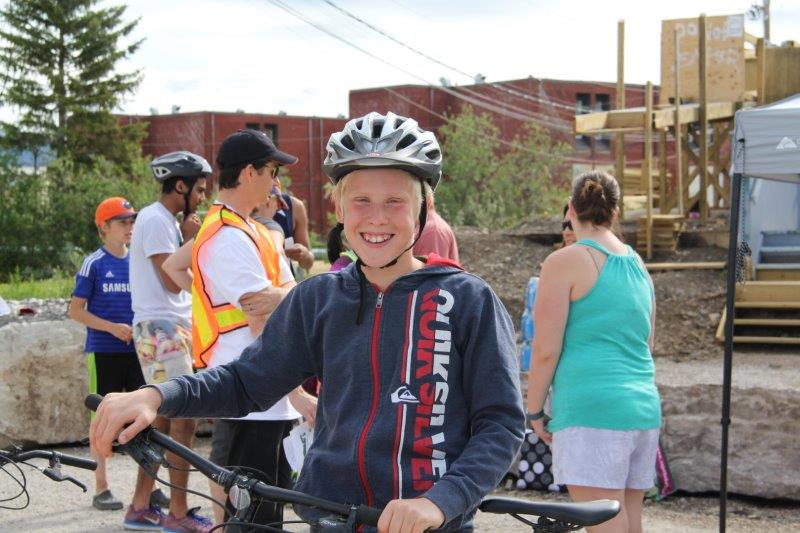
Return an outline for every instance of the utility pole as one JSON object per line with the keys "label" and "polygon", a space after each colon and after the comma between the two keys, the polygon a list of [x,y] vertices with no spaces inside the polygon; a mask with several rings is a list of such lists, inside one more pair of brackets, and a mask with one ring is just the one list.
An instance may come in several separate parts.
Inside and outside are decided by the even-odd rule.
{"label": "utility pole", "polygon": [[762,18],[763,22],[764,38],[767,43],[770,41],[770,0],[763,0],[763,8]]}

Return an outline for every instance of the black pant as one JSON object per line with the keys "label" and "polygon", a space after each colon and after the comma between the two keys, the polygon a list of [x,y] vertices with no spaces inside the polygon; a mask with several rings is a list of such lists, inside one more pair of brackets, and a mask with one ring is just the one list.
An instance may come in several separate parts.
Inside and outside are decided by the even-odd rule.
{"label": "black pant", "polygon": [[[256,469],[264,473],[258,477],[266,483],[284,488],[291,489],[293,485],[290,467],[283,451],[282,441],[289,433],[295,421],[224,420],[225,424],[232,424],[231,440],[227,463],[228,467],[241,466]],[[278,524],[283,521],[283,503],[263,501],[258,506],[252,521],[258,524]],[[227,501],[226,517],[235,512]],[[236,528],[226,528],[226,531],[236,531]]]}
{"label": "black pant", "polygon": [[94,352],[94,359],[95,372],[97,383],[97,391],[90,391],[104,396],[110,392],[137,391],[145,382],[136,353],[132,352],[116,353]]}

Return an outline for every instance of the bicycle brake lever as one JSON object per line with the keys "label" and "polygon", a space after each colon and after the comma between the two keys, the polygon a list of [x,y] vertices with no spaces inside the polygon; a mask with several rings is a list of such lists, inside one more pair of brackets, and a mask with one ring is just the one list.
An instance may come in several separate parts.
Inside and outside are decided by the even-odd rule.
{"label": "bicycle brake lever", "polygon": [[69,475],[65,477],[66,480],[74,484],[80,488],[81,488],[84,493],[86,493],[87,489],[86,485],[81,482],[73,477]]}
{"label": "bicycle brake lever", "polygon": [[57,467],[49,467],[42,470],[43,474],[52,480],[57,482],[68,481],[76,485],[81,488],[84,493],[87,492],[87,487],[81,482],[70,475],[66,475]]}

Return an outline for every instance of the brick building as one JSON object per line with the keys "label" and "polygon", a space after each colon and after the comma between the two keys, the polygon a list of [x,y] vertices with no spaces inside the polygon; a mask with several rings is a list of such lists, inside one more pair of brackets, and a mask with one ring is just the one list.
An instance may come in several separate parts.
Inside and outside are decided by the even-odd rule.
{"label": "brick building", "polygon": [[[444,114],[457,115],[465,105],[470,105],[478,112],[488,112],[493,118],[503,140],[510,142],[526,122],[533,121],[548,129],[553,139],[569,144],[574,150],[566,157],[573,166],[573,171],[580,171],[595,166],[608,169],[614,162],[614,135],[599,136],[575,136],[573,130],[575,113],[614,109],[616,100],[616,83],[528,78],[516,80],[450,87],[407,85],[354,90],[350,91],[349,108],[350,116],[358,116],[373,110],[384,112],[389,111],[416,118],[423,128],[436,130],[444,124]],[[626,107],[644,106],[644,85],[626,84]],[[631,163],[639,162],[643,156],[642,143],[626,143],[626,156]]]}
{"label": "brick building", "polygon": [[[527,78],[517,80],[452,87],[436,87],[409,85],[352,90],[349,96],[349,116],[359,116],[371,111],[392,112],[416,118],[423,128],[436,130],[443,125],[445,114],[457,114],[464,105],[472,105],[476,110],[490,112],[500,130],[500,137],[505,141],[511,141],[525,123],[532,120],[547,128],[554,139],[568,144],[574,148],[567,158],[574,173],[593,167],[610,168],[614,161],[614,136],[576,136],[572,133],[575,113],[612,109],[616,100],[615,83]],[[346,119],[278,115],[217,112],[204,111],[161,115],[126,115],[119,118],[123,122],[149,121],[148,135],[142,146],[144,154],[155,156],[177,150],[188,150],[202,155],[213,164],[215,152],[223,138],[238,129],[251,128],[262,130],[271,135],[280,149],[299,157],[299,162],[289,170],[292,192],[307,204],[311,230],[321,234],[327,230],[327,214],[332,207],[324,196],[324,185],[328,181],[321,168],[328,136],[344,126]],[[626,107],[643,106],[645,86],[628,84],[626,88]],[[626,143],[626,157],[632,166],[643,158],[643,144],[635,142]]]}
{"label": "brick building", "polygon": [[311,230],[320,233],[327,227],[326,217],[330,207],[324,196],[324,185],[328,180],[320,168],[325,155],[325,145],[331,133],[342,129],[345,119],[262,114],[216,112],[203,111],[160,115],[126,115],[119,118],[124,123],[145,121],[149,123],[148,134],[142,145],[143,153],[153,156],[179,150],[188,150],[203,156],[214,166],[215,155],[221,142],[227,135],[240,129],[250,128],[264,131],[270,135],[281,150],[297,156],[300,161],[289,169],[292,193],[306,202]]}

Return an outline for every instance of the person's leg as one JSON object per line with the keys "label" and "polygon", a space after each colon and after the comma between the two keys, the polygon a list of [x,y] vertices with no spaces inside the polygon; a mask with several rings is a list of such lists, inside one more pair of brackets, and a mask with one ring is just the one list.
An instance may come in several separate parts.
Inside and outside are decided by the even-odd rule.
{"label": "person's leg", "polygon": [[[170,421],[170,437],[187,447],[191,448],[192,446],[196,424],[196,419],[174,419]],[[171,453],[167,453],[167,458],[170,464],[176,468],[170,468],[169,475],[170,483],[176,487],[187,488],[189,474],[188,470],[191,466],[183,459],[178,457]],[[177,519],[186,516],[188,508],[187,501],[187,493],[182,490],[171,490],[170,495],[171,500],[170,505],[170,511]]]}
{"label": "person's leg", "polygon": [[619,512],[616,517],[608,521],[598,525],[586,528],[587,533],[628,533],[628,517],[626,509],[625,490],[621,489],[607,489],[575,485],[568,485],[568,489],[571,499],[576,502],[582,502],[603,499],[615,500],[619,502],[621,507]]}
{"label": "person's leg", "polygon": [[[150,495],[156,481],[140,467],[137,472],[137,478],[132,501],[132,505],[135,510],[147,509],[150,505]],[[155,428],[163,433],[168,433],[171,423],[168,419],[158,416],[153,424]]]}
{"label": "person's leg", "polygon": [[[256,469],[266,475],[264,482],[273,485],[277,484],[279,477],[279,472],[281,445],[287,422],[283,421],[259,421],[242,421],[238,422],[231,441],[231,448],[228,460],[229,465],[243,466]],[[258,524],[271,524],[283,521],[283,506],[272,502],[261,502],[254,516],[254,522]]]}
{"label": "person's leg", "polygon": [[[96,461],[97,467],[95,470],[95,495],[100,493],[108,488],[107,482],[105,458],[97,453],[92,449],[90,453],[92,458]],[[87,366],[89,379],[88,388],[89,394],[102,394],[99,389],[98,376],[97,359],[96,354],[91,352],[87,354]],[[90,420],[94,418],[94,412],[90,411]]]}
{"label": "person's leg", "polygon": [[[230,449],[230,444],[234,428],[235,421],[220,419],[214,420],[212,437],[211,450],[209,457],[210,461],[220,466],[227,466]],[[211,495],[215,500],[225,503],[227,497],[222,487],[209,479],[209,487]],[[219,524],[225,521],[225,506],[213,505],[215,523]]]}
{"label": "person's leg", "polygon": [[626,482],[625,499],[630,533],[642,533],[642,515],[644,491],[652,487],[656,478],[655,464],[659,439],[659,428],[649,430],[640,430],[633,432],[635,446],[631,455],[630,466]]}
{"label": "person's leg", "polygon": [[644,490],[636,489],[625,489],[625,501],[624,506],[627,517],[628,527],[628,533],[642,533],[642,517]]}
{"label": "person's leg", "polygon": [[[124,367],[121,363],[120,354],[112,353],[94,353],[89,356],[88,362],[90,369],[90,375],[89,392],[104,396],[109,393],[123,391],[124,379]],[[91,455],[98,465],[95,471],[95,495],[93,499],[93,506],[100,510],[117,510],[123,507],[122,502],[115,497],[109,489],[107,474],[107,463],[105,457],[92,451]]]}

